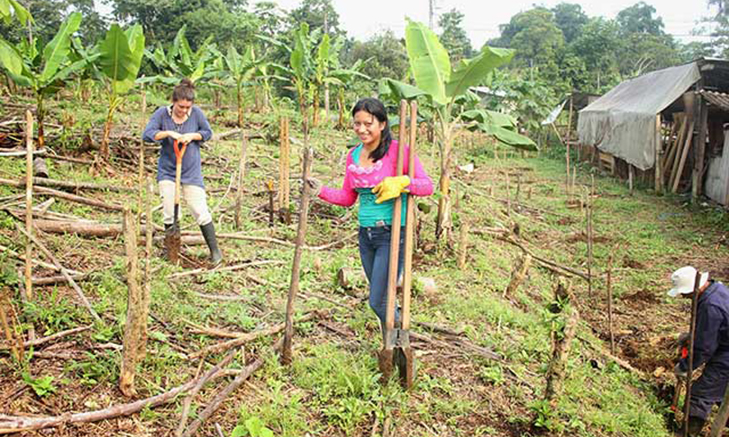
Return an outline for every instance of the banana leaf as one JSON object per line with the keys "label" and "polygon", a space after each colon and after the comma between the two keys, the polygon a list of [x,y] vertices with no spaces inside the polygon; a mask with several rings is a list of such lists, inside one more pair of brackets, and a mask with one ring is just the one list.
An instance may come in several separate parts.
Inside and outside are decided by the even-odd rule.
{"label": "banana leaf", "polygon": [[112,83],[124,80],[130,73],[130,67],[133,61],[132,54],[127,37],[118,24],[112,24],[111,28],[107,32],[105,38],[100,45],[100,64],[102,72],[112,81]]}
{"label": "banana leaf", "polygon": [[71,35],[78,30],[82,17],[80,13],[74,12],[63,22],[60,28],[54,37],[45,47],[43,53],[43,59],[45,63],[43,70],[39,78],[39,83],[45,83],[49,81],[65,61],[69,53],[71,44]]}
{"label": "banana leaf", "polygon": [[477,85],[492,71],[500,66],[510,62],[514,54],[513,50],[497,48],[492,48],[485,45],[480,54],[473,58],[461,60],[454,69],[450,76],[450,80],[446,83],[446,96],[450,98],[456,97],[468,91],[469,87]]}
{"label": "banana leaf", "polygon": [[133,88],[140,68],[145,46],[145,39],[141,25],[137,24],[125,30],[125,37],[127,38],[128,44],[131,54],[131,61],[128,66],[128,73],[126,77],[120,81],[114,82],[113,85],[118,94],[123,94]]}
{"label": "banana leaf", "polygon": [[518,149],[530,151],[537,151],[538,149],[535,143],[530,138],[500,126],[490,125],[482,123],[479,126],[483,132],[493,136],[500,142],[504,144]]}
{"label": "banana leaf", "polygon": [[4,68],[14,75],[21,75],[23,70],[23,62],[22,58],[15,48],[0,37],[0,62]]}
{"label": "banana leaf", "polygon": [[437,104],[446,105],[449,99],[446,93],[446,85],[449,81],[451,69],[450,59],[446,50],[438,39],[435,33],[423,24],[409,20],[406,30],[406,44],[409,61],[418,88],[428,93]]}

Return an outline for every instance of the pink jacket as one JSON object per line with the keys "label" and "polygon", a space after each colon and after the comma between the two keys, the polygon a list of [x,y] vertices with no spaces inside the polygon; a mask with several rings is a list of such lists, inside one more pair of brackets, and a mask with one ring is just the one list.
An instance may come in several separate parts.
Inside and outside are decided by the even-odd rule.
{"label": "pink jacket", "polygon": [[[352,155],[356,147],[351,149],[347,155],[346,170],[343,184],[341,189],[337,189],[323,186],[319,195],[320,199],[330,203],[342,206],[350,206],[354,204],[358,197],[356,189],[361,188],[372,188],[386,177],[391,176],[396,176],[396,168],[398,148],[397,140],[392,140],[388,151],[384,157],[369,167],[364,168],[355,164]],[[415,159],[415,174],[408,187],[410,194],[418,196],[427,196],[433,194],[433,182],[425,172],[416,154]],[[408,161],[409,147],[405,144],[403,174],[408,175]]]}

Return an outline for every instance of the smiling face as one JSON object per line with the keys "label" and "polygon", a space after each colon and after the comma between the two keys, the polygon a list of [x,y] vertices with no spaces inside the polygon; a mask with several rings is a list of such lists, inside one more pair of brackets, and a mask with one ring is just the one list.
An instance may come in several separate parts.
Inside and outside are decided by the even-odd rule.
{"label": "smiling face", "polygon": [[181,119],[186,118],[190,111],[193,104],[193,102],[189,100],[183,99],[173,102],[173,114],[176,118]]}
{"label": "smiling face", "polygon": [[380,144],[382,133],[386,126],[386,122],[381,122],[373,115],[363,110],[355,113],[353,121],[353,129],[367,149],[372,150]]}

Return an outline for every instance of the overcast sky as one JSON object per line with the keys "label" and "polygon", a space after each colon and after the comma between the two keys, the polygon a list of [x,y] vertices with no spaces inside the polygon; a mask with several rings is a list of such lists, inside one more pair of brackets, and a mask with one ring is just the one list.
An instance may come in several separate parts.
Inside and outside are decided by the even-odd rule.
{"label": "overcast sky", "polygon": [[[331,0],[340,17],[340,27],[353,37],[363,40],[381,31],[390,28],[400,37],[404,32],[406,16],[428,24],[428,0],[369,0],[363,1],[341,0]],[[474,47],[481,47],[488,39],[499,36],[498,26],[508,22],[513,15],[532,8],[536,4],[551,8],[562,1],[556,0],[543,1],[523,0],[436,0],[436,13],[443,13],[455,8],[465,14],[463,25],[469,36]],[[685,42],[692,40],[708,41],[708,38],[698,38],[689,36],[701,18],[711,14],[706,0],[644,0],[656,9],[656,14],[663,19],[666,32]],[[571,3],[578,3],[589,17],[602,16],[613,19],[619,11],[638,2],[638,0],[562,0]],[[283,9],[290,10],[300,5],[300,0],[275,0]]]}

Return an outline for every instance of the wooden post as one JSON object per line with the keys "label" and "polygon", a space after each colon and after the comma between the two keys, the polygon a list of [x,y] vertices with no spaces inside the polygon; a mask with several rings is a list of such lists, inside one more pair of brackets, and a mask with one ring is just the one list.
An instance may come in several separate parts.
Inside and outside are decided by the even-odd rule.
{"label": "wooden post", "polygon": [[461,222],[460,231],[459,255],[458,260],[458,268],[461,270],[465,269],[468,251],[468,243],[469,225],[465,220]]}
{"label": "wooden post", "polygon": [[506,175],[506,190],[507,210],[507,216],[510,217],[511,215],[511,206],[510,185],[510,178],[507,170]]}
{"label": "wooden post", "polygon": [[688,355],[688,367],[686,377],[686,392],[684,410],[684,437],[688,437],[688,430],[690,407],[692,388],[692,381],[694,354],[696,322],[697,314],[698,296],[701,285],[701,272],[697,268],[694,284],[694,288],[692,296],[691,316]]}
{"label": "wooden post", "polygon": [[676,193],[678,189],[681,179],[689,151],[691,147],[691,143],[693,135],[694,123],[693,118],[690,122],[687,120],[689,127],[686,136],[685,143],[683,147],[680,155],[680,159],[677,163],[677,166],[673,168],[672,177],[672,193]]}
{"label": "wooden post", "polygon": [[124,221],[126,260],[128,294],[126,320],[124,331],[124,344],[119,387],[124,396],[130,397],[136,394],[134,383],[137,365],[140,361],[139,354],[139,345],[143,327],[142,322],[147,316],[147,312],[143,305],[144,298],[139,286],[139,279],[137,245],[138,234],[136,224],[130,209],[125,207],[124,214]]}
{"label": "wooden post", "polygon": [[290,202],[290,190],[289,186],[290,168],[290,152],[289,129],[289,121],[287,117],[282,117],[280,123],[281,136],[280,137],[279,170],[279,182],[278,205],[278,210],[287,210]]}
{"label": "wooden post", "polygon": [[613,299],[612,290],[612,270],[613,256],[614,251],[608,256],[606,275],[607,302],[608,320],[608,324],[610,339],[610,346],[611,354],[615,355],[614,331],[613,322],[613,314],[612,303]]}
{"label": "wooden post", "polygon": [[633,195],[634,181],[634,168],[632,164],[628,163],[628,181],[629,191],[630,195]]}
{"label": "wooden post", "polygon": [[566,143],[565,163],[566,161],[566,186],[565,184],[567,195],[570,195],[570,175],[571,171],[570,166],[570,145]]}
{"label": "wooden post", "polygon": [[662,164],[663,150],[663,145],[661,127],[661,114],[659,113],[656,117],[655,153],[655,160],[654,165],[655,169],[654,180],[654,189],[657,194],[662,194],[663,188],[663,180],[662,176],[663,172]]}
{"label": "wooden post", "polygon": [[275,221],[274,216],[276,208],[275,207],[274,196],[275,192],[273,186],[273,181],[269,179],[266,183],[266,188],[268,192],[269,202],[269,227],[274,227]]}
{"label": "wooden post", "polygon": [[286,324],[284,338],[284,344],[282,354],[282,363],[286,365],[291,363],[292,359],[292,341],[294,330],[293,321],[294,311],[294,302],[298,291],[301,259],[307,226],[310,192],[310,188],[306,181],[310,176],[313,157],[313,153],[312,149],[308,147],[308,138],[304,137],[306,142],[303,153],[303,169],[302,180],[303,188],[301,196],[301,203],[299,213],[299,219],[292,270],[291,280],[290,285],[286,309]]}
{"label": "wooden post", "polygon": [[694,112],[695,120],[695,125],[698,127],[695,144],[695,153],[694,168],[692,180],[692,198],[697,199],[703,192],[703,186],[705,161],[706,137],[708,114],[708,109],[702,95],[697,93]]}
{"label": "wooden post", "polygon": [[528,253],[524,252],[512,271],[510,281],[506,289],[504,290],[503,297],[506,298],[513,295],[524,280],[525,279],[532,262],[532,256]]}
{"label": "wooden post", "polygon": [[241,148],[239,160],[238,181],[235,210],[235,222],[236,230],[240,230],[241,222],[241,211],[245,173],[246,158],[248,143],[247,135],[244,130],[241,133]]}
{"label": "wooden post", "polygon": [[720,437],[722,433],[729,418],[729,387],[727,387],[723,400],[719,409],[711,426],[710,437]]}
{"label": "wooden post", "polygon": [[33,297],[32,282],[32,246],[31,237],[33,234],[33,155],[34,148],[33,139],[33,116],[28,109],[26,112],[26,203],[26,219],[25,217],[26,231],[29,236],[26,246],[25,261],[25,283],[26,297],[28,301],[32,301]]}
{"label": "wooden post", "polygon": [[569,104],[569,111],[567,128],[565,137],[566,139],[566,143],[569,144],[571,140],[572,123],[573,113],[573,103],[574,93],[573,91],[570,95]]}
{"label": "wooden post", "polygon": [[140,340],[138,345],[139,361],[143,360],[146,355],[146,345],[148,337],[148,314],[151,301],[151,285],[152,281],[151,266],[151,259],[153,248],[153,229],[151,217],[152,213],[151,199],[154,191],[154,180],[146,175],[146,192],[145,209],[148,222],[145,228],[145,256],[144,285],[142,289],[142,308],[145,310],[144,317],[140,320],[141,330]]}
{"label": "wooden post", "polygon": [[588,285],[588,294],[592,295],[592,275],[593,253],[593,243],[592,220],[592,201],[591,196],[587,196],[586,205],[586,228],[587,250],[587,263]]}
{"label": "wooden post", "polygon": [[562,332],[552,332],[552,356],[547,369],[546,384],[544,399],[553,406],[561,394],[562,384],[565,377],[567,363],[572,341],[575,335],[578,321],[578,312],[572,307],[571,300],[570,284],[564,282],[561,278],[555,289],[555,302],[563,302],[569,305],[569,311],[564,311],[565,307],[560,307],[554,303],[550,305],[550,309],[553,313],[557,314],[561,313],[565,321],[564,325],[559,324],[556,326],[563,326]]}
{"label": "wooden post", "polygon": [[[22,340],[19,336],[14,326],[11,326],[12,316],[12,305],[7,294],[7,287],[0,291],[0,321],[2,324],[7,342],[17,363],[20,364],[24,362],[23,357],[24,353]],[[6,308],[10,310],[10,315],[6,314]]]}

